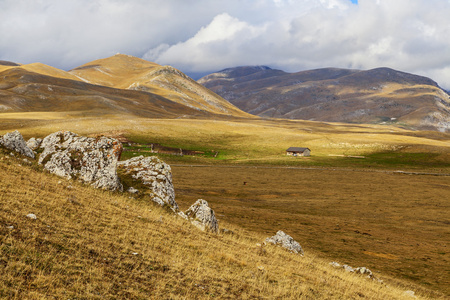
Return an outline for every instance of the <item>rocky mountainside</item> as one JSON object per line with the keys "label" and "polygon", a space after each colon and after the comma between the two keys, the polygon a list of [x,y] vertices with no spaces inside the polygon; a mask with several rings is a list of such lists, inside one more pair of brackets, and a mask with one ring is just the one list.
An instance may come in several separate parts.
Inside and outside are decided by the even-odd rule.
{"label": "rocky mountainside", "polygon": [[220,95],[246,112],[265,117],[312,120],[337,122],[390,124],[394,123],[413,128],[446,131],[450,131],[450,99],[449,94],[439,87],[435,82],[428,78],[398,71],[387,68],[379,68],[366,71],[345,69],[328,68],[291,73],[260,66],[254,67],[247,66],[227,69],[203,77],[198,82]]}
{"label": "rocky mountainside", "polygon": [[68,72],[39,63],[23,65],[4,61],[0,61],[0,111],[10,112],[43,111],[88,111],[95,114],[100,113],[129,114],[150,117],[176,117],[181,115],[194,116],[217,115],[250,116],[222,98],[196,82],[181,72],[169,66],[162,66],[131,56],[119,54],[112,57],[91,62]]}

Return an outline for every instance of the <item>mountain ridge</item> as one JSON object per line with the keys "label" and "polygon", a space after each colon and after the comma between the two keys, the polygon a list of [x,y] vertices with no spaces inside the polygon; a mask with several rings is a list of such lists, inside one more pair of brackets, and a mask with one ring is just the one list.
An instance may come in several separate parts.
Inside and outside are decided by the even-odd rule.
{"label": "mountain ridge", "polygon": [[439,87],[437,83],[429,78],[384,67],[367,70],[361,70],[330,68],[324,68],[291,73],[259,66],[255,67],[244,66],[225,69],[201,78],[198,82],[209,88],[243,110],[262,117],[268,117],[336,122],[357,123],[397,124],[414,129],[430,129],[444,131],[450,131],[450,99],[448,93]]}
{"label": "mountain ridge", "polygon": [[242,117],[252,117],[193,80],[183,73],[170,66],[163,66],[131,56],[121,54],[111,57],[97,60],[85,64],[69,71],[65,71],[40,63],[22,65],[5,61],[0,64],[0,75],[4,76],[0,83],[0,110],[13,112],[28,111],[58,111],[97,110],[101,113],[127,113],[141,116],[158,117],[202,116],[208,115]]}

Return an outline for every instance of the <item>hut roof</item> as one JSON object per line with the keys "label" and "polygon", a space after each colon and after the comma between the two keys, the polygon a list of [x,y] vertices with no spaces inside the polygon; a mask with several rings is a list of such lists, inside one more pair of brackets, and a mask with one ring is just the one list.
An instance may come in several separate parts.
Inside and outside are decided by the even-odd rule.
{"label": "hut roof", "polygon": [[306,150],[310,150],[309,148],[299,147],[291,147],[286,150],[288,152],[293,152],[302,153]]}

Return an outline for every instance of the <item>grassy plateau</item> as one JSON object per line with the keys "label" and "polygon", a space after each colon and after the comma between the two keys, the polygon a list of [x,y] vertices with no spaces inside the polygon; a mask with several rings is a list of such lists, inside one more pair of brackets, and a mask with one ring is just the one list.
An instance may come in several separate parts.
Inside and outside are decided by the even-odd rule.
{"label": "grassy plateau", "polygon": [[[16,129],[26,138],[41,137],[62,129],[89,136],[104,135],[120,138],[124,145],[123,159],[138,155],[156,155],[171,165],[177,201],[183,210],[199,198],[207,200],[215,211],[222,227],[233,230],[233,235],[203,233],[145,201],[120,194],[104,192],[40,172],[34,162],[30,165],[2,150],[0,164],[0,225],[1,235],[0,270],[1,274],[0,296],[6,298],[121,298],[190,299],[194,298],[293,299],[409,299],[403,291],[414,290],[419,298],[447,298],[450,294],[450,232],[449,228],[450,184],[450,134],[408,130],[392,126],[348,124],[218,117],[214,120],[194,119],[150,119],[124,115],[91,116],[88,112],[53,113],[0,113],[0,135]],[[306,251],[303,258],[274,247],[255,245],[280,229],[294,237]],[[385,281],[381,284],[329,267],[331,261],[367,267]],[[291,146],[311,148],[311,157],[287,157],[284,151]],[[30,212],[39,218],[33,221],[25,217]]]}

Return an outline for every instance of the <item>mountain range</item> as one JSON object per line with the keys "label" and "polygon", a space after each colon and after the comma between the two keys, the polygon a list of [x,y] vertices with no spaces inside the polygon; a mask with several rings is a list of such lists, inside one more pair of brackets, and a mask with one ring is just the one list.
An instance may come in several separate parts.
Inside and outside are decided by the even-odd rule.
{"label": "mountain range", "polygon": [[229,115],[240,117],[252,117],[222,98],[196,82],[175,68],[168,66],[163,66],[128,55],[119,54],[108,58],[96,60],[69,71],[65,71],[39,63],[35,63],[23,65],[0,60],[0,111],[7,112],[50,111],[84,111],[94,114],[128,114],[147,117],[163,117]]}
{"label": "mountain range", "polygon": [[450,131],[450,98],[448,93],[442,89],[431,79],[386,68],[379,68],[366,71],[347,69],[327,68],[291,73],[262,66],[252,66],[229,68],[206,76],[196,81],[180,71],[170,66],[164,66],[128,55],[118,54],[107,58],[95,60],[68,71],[61,70],[41,63],[21,64],[0,60],[0,112],[79,112],[94,116],[109,114],[129,115],[156,118],[199,117],[203,118],[218,117],[252,117],[298,119],[331,122],[393,124],[415,129]]}
{"label": "mountain range", "polygon": [[450,98],[448,93],[439,87],[437,83],[428,78],[387,68],[378,68],[365,71],[348,69],[326,68],[293,73],[289,73],[264,66],[246,66],[242,67],[230,68],[205,76],[197,81],[246,112],[263,117],[311,120],[333,122],[389,124],[396,124],[415,129],[428,129],[444,131],[450,130]]}

